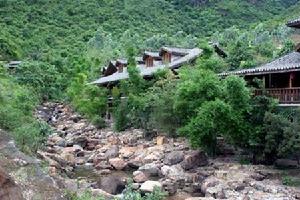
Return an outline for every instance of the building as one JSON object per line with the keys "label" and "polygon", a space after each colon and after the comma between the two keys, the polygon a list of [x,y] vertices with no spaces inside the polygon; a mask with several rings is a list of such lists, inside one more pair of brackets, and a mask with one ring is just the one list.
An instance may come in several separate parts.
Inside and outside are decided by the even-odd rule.
{"label": "building", "polygon": [[[248,69],[244,69],[233,71],[221,73],[220,76],[236,75],[243,76],[248,83],[254,83],[255,78],[262,80],[266,93],[266,94],[279,100],[280,105],[291,105],[300,104],[300,44],[298,44],[295,49],[295,51],[290,53],[275,60],[267,64],[257,67]],[[288,22],[287,27],[300,28],[300,19],[299,19]],[[256,89],[255,92],[256,95],[261,95],[263,91],[260,89]]]}
{"label": "building", "polygon": [[5,65],[8,69],[14,69],[20,66],[22,63],[21,61],[11,61]]}
{"label": "building", "polygon": [[[151,78],[155,72],[161,69],[168,69],[175,70],[186,64],[192,63],[202,54],[202,50],[198,48],[188,49],[167,47],[163,47],[157,52],[145,51],[141,57],[136,57],[137,68],[139,69],[141,75],[145,78]],[[113,85],[119,81],[129,78],[127,70],[127,66],[128,64],[126,59],[119,59],[115,61],[110,61],[107,66],[101,71],[102,77],[95,81],[90,84],[95,84],[109,87]]]}

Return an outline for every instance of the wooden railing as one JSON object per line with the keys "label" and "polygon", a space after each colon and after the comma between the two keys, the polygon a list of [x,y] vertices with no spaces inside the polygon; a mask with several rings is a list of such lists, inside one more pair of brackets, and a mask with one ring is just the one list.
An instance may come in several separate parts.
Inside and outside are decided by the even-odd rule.
{"label": "wooden railing", "polygon": [[255,95],[262,95],[263,93],[263,91],[265,91],[267,96],[270,96],[279,100],[279,103],[286,104],[299,104],[300,102],[300,87],[294,88],[274,88],[270,89],[270,88],[262,90],[255,90]]}

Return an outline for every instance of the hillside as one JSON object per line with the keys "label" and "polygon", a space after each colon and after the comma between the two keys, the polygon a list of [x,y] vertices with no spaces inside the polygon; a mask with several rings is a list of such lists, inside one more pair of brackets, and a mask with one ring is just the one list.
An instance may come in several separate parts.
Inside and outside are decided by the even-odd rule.
{"label": "hillside", "polygon": [[221,31],[226,28],[235,25],[239,27],[246,28],[255,23],[271,19],[275,16],[281,14],[299,1],[295,0],[271,0],[265,0],[261,1],[253,0],[249,1],[241,0],[237,1],[223,0],[205,1],[207,0],[141,0],[108,1],[86,0],[77,1],[69,0],[62,1],[56,0],[52,1],[44,0],[4,0],[0,2],[0,24],[1,28],[0,32],[1,52],[2,59],[32,58],[38,60],[53,54],[53,51],[65,57],[68,51],[75,52],[80,52],[85,49],[86,42],[94,35],[96,30],[101,27],[105,31],[118,38],[127,30],[137,33],[142,38],[146,38],[156,34],[162,34],[173,35],[179,31],[199,37],[208,36],[217,31]]}

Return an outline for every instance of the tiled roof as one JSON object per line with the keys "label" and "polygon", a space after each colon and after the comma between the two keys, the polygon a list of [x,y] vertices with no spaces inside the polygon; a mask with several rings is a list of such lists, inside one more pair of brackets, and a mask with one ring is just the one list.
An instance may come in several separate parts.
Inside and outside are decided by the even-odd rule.
{"label": "tiled roof", "polygon": [[160,58],[161,58],[159,54],[159,52],[155,52],[145,51],[143,55],[143,59],[144,61],[147,56],[152,57],[155,59]]}
{"label": "tiled roof", "polygon": [[[202,50],[198,48],[193,48],[195,49],[189,49],[189,50],[185,56],[180,57],[177,59],[166,65],[161,63],[161,64],[151,67],[147,67],[144,65],[137,65],[138,70],[139,69],[141,76],[145,77],[146,76],[150,76],[152,75],[160,69],[167,69],[165,68],[172,69],[176,69],[185,64],[187,64],[195,59],[201,55],[202,51]],[[105,84],[111,82],[119,81],[125,79],[127,79],[129,76],[126,68],[123,69],[125,70],[121,73],[117,72],[109,76],[103,77],[91,83],[92,84]]]}
{"label": "tiled roof", "polygon": [[251,75],[260,74],[272,73],[288,71],[296,70],[294,69],[300,70],[300,53],[298,52],[292,52],[275,60],[271,62],[255,68],[244,69],[233,71],[220,73],[219,75],[221,76],[234,75]]}
{"label": "tiled roof", "polygon": [[163,51],[164,51],[177,55],[183,56],[188,54],[191,49],[180,48],[174,47],[162,47],[160,50],[159,55],[161,56]]}
{"label": "tiled roof", "polygon": [[293,20],[288,22],[287,25],[287,26],[292,27],[300,28],[300,18]]}

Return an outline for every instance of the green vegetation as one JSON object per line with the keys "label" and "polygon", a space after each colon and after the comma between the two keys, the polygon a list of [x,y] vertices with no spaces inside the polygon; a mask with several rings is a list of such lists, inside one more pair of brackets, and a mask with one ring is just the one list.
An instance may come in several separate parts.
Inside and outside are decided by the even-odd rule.
{"label": "green vegetation", "polygon": [[36,151],[43,143],[45,138],[51,131],[47,125],[47,124],[38,121],[33,117],[33,113],[35,108],[39,102],[37,95],[31,90],[23,86],[18,85],[16,81],[11,80],[5,72],[4,68],[0,66],[0,127],[9,131],[10,131],[23,151],[30,153]]}
{"label": "green vegetation", "polygon": [[[162,200],[166,197],[166,193],[161,191],[161,189],[156,187],[153,192],[149,193],[145,194],[147,195],[143,195],[139,192],[141,191],[134,190],[131,183],[129,183],[126,188],[122,194],[123,195],[119,198],[114,198],[114,200]],[[85,191],[83,194],[79,195],[78,195],[75,193],[70,192],[66,192],[66,197],[70,200],[104,200],[105,198],[97,196],[98,197],[93,196],[91,192],[89,191]]]}
{"label": "green vegetation", "polygon": [[[259,65],[288,52],[293,48],[293,43],[288,37],[294,32],[282,25],[287,19],[297,15],[300,6],[297,0],[232,1],[228,0],[197,1],[191,0],[180,1],[176,0],[125,0],[121,1],[113,0],[52,1],[42,0],[0,0],[0,60],[8,61],[17,59],[23,61],[22,65],[14,71],[7,73],[1,67],[0,88],[0,127],[10,131],[24,151],[35,151],[49,132],[49,128],[32,117],[34,109],[42,100],[67,100],[76,109],[100,128],[106,125],[103,118],[107,108],[107,96],[111,95],[106,89],[87,84],[92,80],[99,76],[101,67],[109,60],[119,57],[127,57],[129,62],[129,79],[122,82],[112,90],[115,129],[119,131],[129,127],[143,128],[147,136],[159,131],[175,136],[181,134],[187,137],[195,148],[200,147],[213,155],[217,152],[217,137],[221,136],[237,147],[249,151],[253,156],[253,162],[260,160],[271,163],[276,157],[289,155],[299,152],[299,127],[296,120],[292,121],[275,109],[276,102],[264,96],[255,98],[251,96],[251,89],[247,88],[244,80],[233,76],[222,80],[215,74],[222,71]],[[154,50],[164,45],[183,47],[200,47],[204,49],[204,54],[198,61],[195,67],[186,66],[179,73],[180,80],[168,71],[158,72],[153,80],[147,82],[141,77],[132,58],[144,49]],[[229,56],[223,59],[216,55],[206,41],[218,42]]]}
{"label": "green vegetation", "polygon": [[83,194],[78,195],[75,193],[68,191],[65,192],[65,197],[69,200],[106,200],[102,197],[94,197],[90,191],[87,191],[83,192]]}
{"label": "green vegetation", "polygon": [[298,187],[300,186],[300,179],[298,178],[292,177],[288,175],[284,175],[282,178],[282,184],[287,186]]}

